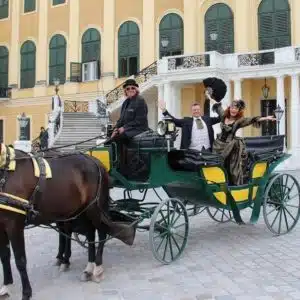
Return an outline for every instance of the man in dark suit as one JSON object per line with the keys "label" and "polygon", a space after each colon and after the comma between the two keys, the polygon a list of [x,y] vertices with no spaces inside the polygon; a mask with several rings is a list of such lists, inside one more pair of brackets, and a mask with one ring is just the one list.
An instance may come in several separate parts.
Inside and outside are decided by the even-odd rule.
{"label": "man in dark suit", "polygon": [[138,85],[134,79],[127,79],[123,86],[125,95],[127,97],[122,106],[119,120],[117,122],[114,130],[111,137],[112,140],[128,141],[131,138],[143,132],[148,130],[148,118],[147,120],[148,109],[147,105],[143,97],[139,94]]}
{"label": "man in dark suit", "polygon": [[201,108],[199,103],[194,103],[191,108],[192,112],[192,117],[185,117],[182,119],[178,119],[172,116],[166,109],[165,103],[163,101],[159,101],[159,106],[162,111],[164,116],[168,116],[172,118],[176,126],[182,128],[181,149],[190,149],[199,151],[206,150],[211,151],[214,138],[214,131],[212,126],[220,122],[220,117],[215,117],[201,116]]}

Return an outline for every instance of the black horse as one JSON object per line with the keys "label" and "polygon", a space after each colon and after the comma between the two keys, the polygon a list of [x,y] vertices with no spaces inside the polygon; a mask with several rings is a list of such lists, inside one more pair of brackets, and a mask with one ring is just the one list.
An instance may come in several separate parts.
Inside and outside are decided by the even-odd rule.
{"label": "black horse", "polygon": [[[93,242],[96,228],[99,234],[99,240],[104,241],[108,234],[121,240],[127,244],[132,245],[135,234],[135,228],[127,225],[112,221],[109,217],[108,210],[109,193],[108,184],[108,174],[105,168],[99,161],[88,155],[77,153],[62,156],[49,154],[48,160],[52,173],[52,179],[41,180],[35,176],[32,158],[24,152],[15,149],[15,158],[7,156],[8,148],[1,144],[0,156],[0,256],[3,267],[4,279],[4,285],[0,291],[0,295],[7,292],[7,286],[13,283],[10,261],[11,255],[9,245],[11,243],[15,258],[16,265],[21,277],[22,285],[22,300],[29,300],[32,296],[32,289],[27,275],[24,229],[28,223],[36,225],[43,224],[47,225],[68,219],[80,215],[78,219],[81,227],[83,219],[88,224],[87,230],[90,234],[88,238]],[[98,244],[96,255],[90,255],[85,274],[92,274],[96,281],[101,280],[103,271],[102,260],[104,242]],[[8,171],[10,160],[16,160],[16,171]],[[91,243],[90,252],[95,251],[95,245]]]}

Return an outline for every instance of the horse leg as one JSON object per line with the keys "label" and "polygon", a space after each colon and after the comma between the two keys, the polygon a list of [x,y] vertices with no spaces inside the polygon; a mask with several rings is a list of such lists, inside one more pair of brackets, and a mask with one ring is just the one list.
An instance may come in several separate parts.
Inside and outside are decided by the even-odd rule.
{"label": "horse leg", "polygon": [[70,266],[71,248],[72,227],[72,226],[71,222],[64,224],[64,240],[65,238],[64,247],[64,256],[62,260],[62,263],[60,267],[60,272],[64,272],[68,270]]}
{"label": "horse leg", "polygon": [[58,253],[56,257],[56,262],[53,264],[56,266],[61,266],[62,263],[64,258],[65,248],[66,243],[65,240],[66,239],[63,233],[64,233],[64,228],[63,224],[59,223],[57,223],[57,227],[59,231],[59,244]]}
{"label": "horse leg", "polygon": [[95,267],[95,228],[91,228],[87,231],[88,249],[88,263],[81,277],[81,280],[84,281],[88,281],[92,279],[93,272]]}
{"label": "horse leg", "polygon": [[104,247],[107,235],[107,233],[102,229],[105,229],[105,224],[102,224],[102,227],[100,231],[98,228],[98,236],[99,242],[96,257],[96,265],[94,269],[93,276],[93,281],[94,281],[98,283],[102,281],[104,277],[103,275],[104,271],[102,264],[103,264],[103,255]]}
{"label": "horse leg", "polygon": [[24,229],[16,226],[13,226],[13,230],[11,230],[8,234],[12,247],[14,254],[16,266],[20,274],[22,285],[22,300],[29,300],[32,296],[32,289],[29,280],[27,270],[27,266],[26,268],[27,263],[25,247]]}
{"label": "horse leg", "polygon": [[9,241],[7,235],[5,231],[1,231],[0,234],[0,254],[3,270],[3,285],[0,289],[0,296],[9,296],[9,287],[13,282],[10,260],[11,256],[10,246]]}

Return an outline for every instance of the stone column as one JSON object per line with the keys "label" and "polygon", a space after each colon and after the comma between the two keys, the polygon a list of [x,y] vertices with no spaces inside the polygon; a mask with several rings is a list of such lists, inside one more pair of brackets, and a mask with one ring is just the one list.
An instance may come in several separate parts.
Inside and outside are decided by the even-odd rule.
{"label": "stone column", "polygon": [[242,98],[242,80],[240,79],[236,79],[234,82],[234,100],[238,100]]}
{"label": "stone column", "polygon": [[197,29],[197,16],[198,12],[197,7],[197,0],[184,0],[184,24],[185,28],[188,28],[189,30],[188,34],[184,34],[184,53],[187,54],[193,54],[197,52],[197,36],[198,38]]}
{"label": "stone column", "polygon": [[38,40],[36,56],[36,85],[34,89],[34,96],[37,97],[46,95],[48,72],[47,64],[48,58],[45,58],[45,49],[48,49],[48,5],[47,1],[39,0],[38,3],[38,14],[39,12],[38,19]]}
{"label": "stone column", "polygon": [[142,51],[141,56],[142,60],[140,68],[141,69],[146,67],[153,63],[156,59],[156,50],[155,46],[156,42],[156,38],[155,33],[156,33],[155,26],[155,0],[143,0],[143,32],[141,32],[142,38]]}
{"label": "stone column", "polygon": [[[174,84],[172,85],[171,94],[172,107],[171,114],[173,115],[177,118],[181,118],[181,86],[178,84]],[[178,133],[178,135],[174,144],[177,149],[181,148],[180,147],[181,137],[181,128],[177,127]]]}
{"label": "stone column", "polygon": [[[164,95],[164,86],[163,84],[159,84],[158,87],[158,101],[160,100],[164,100],[165,102]],[[161,118],[163,117],[161,109],[158,106],[157,109],[158,107],[157,114],[157,122],[158,122],[163,119]]]}
{"label": "stone column", "polygon": [[223,100],[222,99],[223,105],[224,106],[222,107],[227,108],[228,105],[232,102],[231,87],[231,83],[229,79],[228,79],[224,80],[224,81],[227,87],[227,92]]}
{"label": "stone column", "polygon": [[166,104],[166,108],[171,114],[173,113],[172,100],[172,86],[170,82],[168,82],[164,84],[164,100]]}
{"label": "stone column", "polygon": [[286,117],[285,104],[284,83],[284,76],[282,75],[277,77],[277,105],[281,105],[280,106],[284,111],[284,113],[280,121],[280,133],[281,135],[285,135],[286,134],[285,121]]}
{"label": "stone column", "polygon": [[104,56],[102,77],[104,90],[108,91],[114,88],[115,80],[114,81],[115,73],[115,57],[114,53],[115,45],[115,31],[116,27],[115,20],[115,6],[116,8],[115,0],[104,0],[104,14],[103,12],[104,18],[103,38],[102,49],[103,53],[102,58]]}
{"label": "stone column", "polygon": [[[21,1],[17,0],[13,0],[8,3],[11,5],[11,41],[9,55],[9,86],[13,88],[18,88],[19,84],[20,64],[20,49],[19,38],[20,16],[20,5]],[[14,98],[14,95],[11,96]]]}
{"label": "stone column", "polygon": [[299,131],[300,127],[300,99],[299,78],[299,74],[293,74],[291,77],[291,119],[290,126],[291,144],[292,154],[295,155],[299,152],[300,152],[300,135]]}

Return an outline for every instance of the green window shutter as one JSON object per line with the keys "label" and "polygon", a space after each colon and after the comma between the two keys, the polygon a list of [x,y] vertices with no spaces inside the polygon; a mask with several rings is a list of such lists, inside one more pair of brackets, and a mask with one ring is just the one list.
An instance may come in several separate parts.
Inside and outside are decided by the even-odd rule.
{"label": "green window shutter", "polygon": [[49,84],[52,85],[53,81],[54,77],[59,79],[61,84],[64,84],[66,80],[66,42],[65,38],[61,35],[57,35],[53,36],[50,42],[49,61]]}
{"label": "green window shutter", "polygon": [[3,19],[8,18],[9,12],[9,0],[0,0],[0,19]]}
{"label": "green window shutter", "polygon": [[[222,3],[217,3],[219,4],[212,5],[207,11],[205,15],[205,45],[206,51],[217,51],[223,54],[230,53],[234,53],[234,21],[233,14],[229,6]],[[212,41],[211,37],[212,32],[217,34],[217,39]]]}
{"label": "green window shutter", "polygon": [[98,61],[101,57],[100,51],[101,47],[101,39],[100,34],[97,29],[88,29],[84,34],[82,38],[82,62]]}
{"label": "green window shutter", "polygon": [[32,88],[35,86],[36,76],[36,49],[35,44],[31,41],[27,41],[22,45],[21,50],[21,76],[20,85],[21,89],[24,88]]}
{"label": "green window shutter", "polygon": [[[159,41],[160,57],[167,55],[183,54],[184,50],[184,27],[182,19],[180,16],[174,13],[170,13],[165,16],[161,21],[159,27]],[[161,42],[162,38],[168,38],[169,43],[167,47],[163,49]]]}
{"label": "green window shutter", "polygon": [[53,6],[65,3],[65,0],[53,0]]}
{"label": "green window shutter", "polygon": [[140,41],[140,36],[139,29],[136,23],[131,21],[127,21],[121,25],[118,35],[118,41],[119,73],[119,77],[127,77],[133,75],[137,73],[139,69]]}
{"label": "green window shutter", "polygon": [[0,88],[7,88],[8,86],[8,72],[9,56],[8,49],[4,46],[0,46]]}
{"label": "green window shutter", "polygon": [[35,11],[36,9],[36,0],[24,0],[24,13],[29,12]]}
{"label": "green window shutter", "polygon": [[262,50],[291,46],[291,28],[290,9],[289,4],[287,0],[262,0],[258,10],[258,19],[259,45],[259,49]]}

